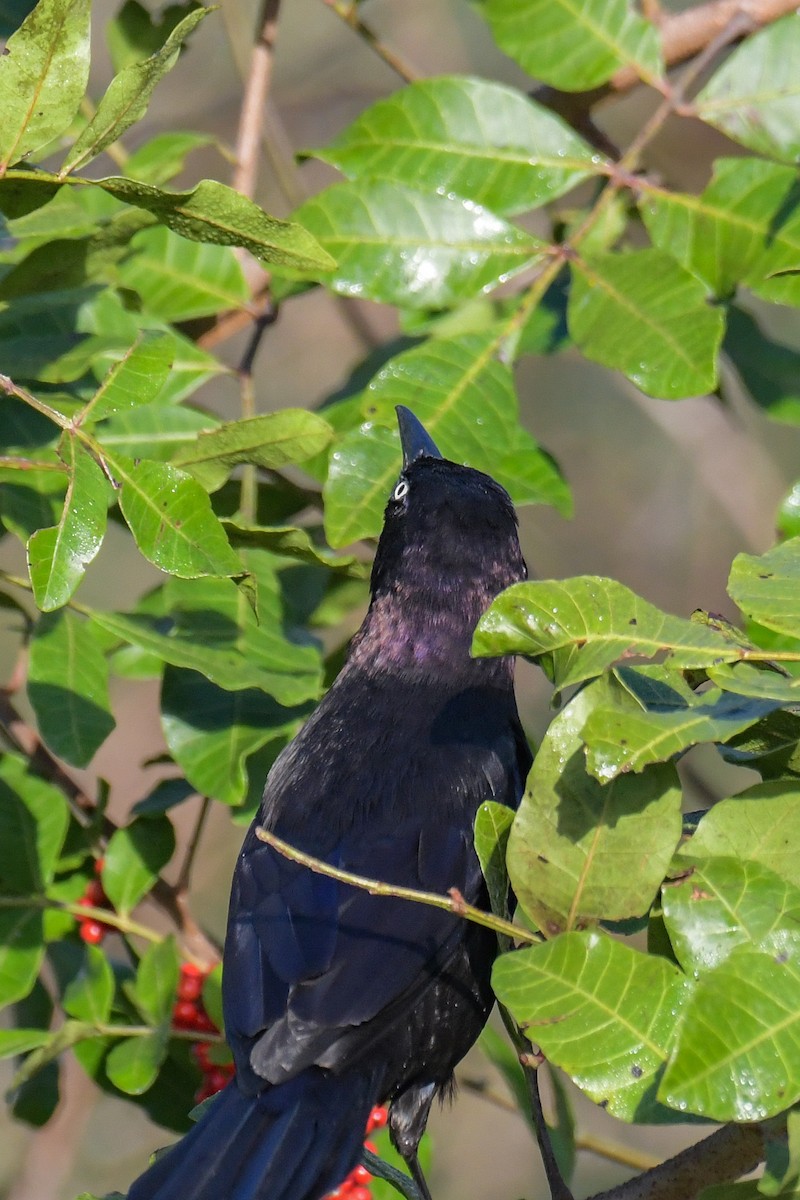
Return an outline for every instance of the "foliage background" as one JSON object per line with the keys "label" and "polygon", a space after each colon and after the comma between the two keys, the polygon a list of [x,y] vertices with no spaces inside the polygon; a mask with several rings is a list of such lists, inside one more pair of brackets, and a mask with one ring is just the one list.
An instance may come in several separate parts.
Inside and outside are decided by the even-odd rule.
{"label": "foliage background", "polygon": [[[731,560],[738,551],[762,552],[773,542],[776,507],[797,475],[800,432],[769,421],[732,380],[726,408],[709,396],[670,404],[643,396],[622,376],[590,362],[569,348],[559,355],[524,359],[517,374],[523,422],[558,461],[573,491],[575,514],[570,522],[546,506],[521,511],[523,546],[534,574],[545,578],[593,573],[615,577],[669,611],[686,615],[698,606],[735,616],[724,588]],[[101,1191],[131,1178],[152,1147],[164,1141],[136,1108],[95,1093],[78,1071],[69,1071],[63,1121],[39,1133],[0,1123],[0,1174],[10,1200],[71,1200],[79,1183]],[[292,0],[282,11],[270,104],[281,115],[272,132],[295,148],[324,145],[375,99],[396,88],[397,78],[320,0]],[[336,389],[369,348],[397,332],[392,310],[358,301],[340,302],[318,289],[288,303],[261,347],[255,377],[257,411],[317,404]],[[225,17],[210,17],[194,36],[190,50],[161,85],[146,119],[131,135],[131,148],[159,129],[198,128],[232,144],[241,96],[239,65],[248,57],[256,6],[243,0],[225,0]],[[437,1136],[436,1191],[444,1197],[531,1194],[538,1158],[527,1130],[478,1098],[464,1094],[455,1113],[432,1121]],[[461,0],[371,0],[360,7],[364,16],[422,75],[466,71],[526,87],[526,76],[498,51],[481,19]],[[93,771],[112,782],[116,818],[150,787],[153,771],[136,766],[162,748],[151,683],[115,682],[112,697],[119,725],[93,762]],[[740,152],[706,125],[674,117],[648,151],[648,165],[680,190],[698,190],[707,180],[712,158]],[[195,878],[194,909],[213,931],[222,931],[229,874],[239,835],[224,811],[215,811]],[[81,597],[89,604],[125,608],[156,579],[113,528],[109,545],[87,578]],[[598,122],[613,142],[626,145],[656,103],[652,94],[641,88],[602,107]],[[718,758],[702,748],[684,762],[690,808],[726,791],[726,769]],[[536,736],[549,722],[549,689],[537,672],[521,667],[521,705],[526,725]],[[239,416],[239,389],[233,377],[212,381],[196,398],[223,418]],[[97,96],[110,77],[101,31],[116,7],[96,4],[92,91]],[[800,348],[797,314],[753,302],[773,334]],[[199,151],[178,183],[187,187],[203,176],[228,179],[229,168],[211,149]],[[288,213],[294,202],[269,168],[262,170],[258,198],[268,212]],[[312,194],[334,177],[325,165],[311,159],[289,176],[289,188]],[[672,1130],[629,1128],[626,1137],[656,1155],[675,1147],[683,1135]],[[576,1189],[596,1189],[620,1177],[619,1170],[583,1156]],[[14,661],[13,618],[0,610],[0,668],[5,679]],[[21,572],[25,558],[12,538],[0,542],[0,566]],[[219,349],[231,367],[239,361],[247,339],[244,331]]]}

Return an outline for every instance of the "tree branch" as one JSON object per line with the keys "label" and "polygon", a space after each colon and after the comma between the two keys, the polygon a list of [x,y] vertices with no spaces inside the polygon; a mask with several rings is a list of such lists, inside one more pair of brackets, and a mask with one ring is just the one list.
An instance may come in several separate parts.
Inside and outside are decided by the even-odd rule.
{"label": "tree branch", "polygon": [[356,0],[322,0],[325,4],[335,12],[405,83],[411,83],[421,76],[395,52],[386,46],[369,26],[359,17]]}
{"label": "tree branch", "polygon": [[765,1136],[762,1126],[729,1124],[668,1160],[626,1182],[593,1196],[590,1200],[693,1200],[701,1191],[710,1186],[734,1180],[756,1167],[764,1156]]}

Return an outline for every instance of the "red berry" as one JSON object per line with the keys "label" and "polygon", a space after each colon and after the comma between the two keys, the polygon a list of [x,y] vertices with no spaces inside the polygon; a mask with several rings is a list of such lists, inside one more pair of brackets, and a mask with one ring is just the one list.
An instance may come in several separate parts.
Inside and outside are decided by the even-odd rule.
{"label": "red berry", "polygon": [[180,1000],[187,1001],[196,1001],[201,997],[203,987],[202,978],[195,976],[182,974],[179,981],[177,993]]}
{"label": "red berry", "polygon": [[173,1024],[176,1028],[189,1029],[194,1029],[198,1027],[198,1019],[201,1015],[195,1002],[179,1000],[174,1006],[173,1011]]}
{"label": "red berry", "polygon": [[365,1149],[378,1156],[378,1151],[377,1146],[373,1142],[369,1140],[365,1140],[364,1145]]}
{"label": "red berry", "polygon": [[214,1090],[210,1088],[208,1083],[206,1080],[195,1095],[194,1099],[196,1104],[201,1103],[215,1094]]}
{"label": "red berry", "polygon": [[206,1086],[211,1089],[213,1094],[223,1089],[228,1083],[230,1079],[230,1073],[214,1066],[208,1073]]}
{"label": "red berry", "polygon": [[210,1045],[206,1042],[197,1042],[192,1045],[191,1050],[196,1061],[203,1071],[208,1071],[212,1065],[210,1059]]}
{"label": "red berry", "polygon": [[107,927],[96,920],[81,920],[80,927],[80,937],[87,943],[93,945],[98,945],[104,938]]}
{"label": "red berry", "polygon": [[351,1188],[349,1192],[349,1200],[371,1200],[371,1193],[368,1187],[362,1185],[358,1185]]}
{"label": "red berry", "polygon": [[100,882],[96,879],[92,879],[88,883],[81,902],[95,907],[104,907],[108,906],[108,899]]}
{"label": "red berry", "polygon": [[219,1032],[215,1024],[202,1009],[193,1003],[196,1013],[193,1028],[201,1032]]}
{"label": "red berry", "polygon": [[191,962],[183,962],[180,967],[180,975],[187,977],[197,977],[202,979],[206,973],[203,968]]}
{"label": "red berry", "polygon": [[104,865],[104,860],[102,857],[95,860],[93,869],[95,874],[99,876],[102,872]]}
{"label": "red berry", "polygon": [[360,1164],[355,1167],[351,1173],[354,1183],[358,1185],[367,1185],[372,1178],[371,1174],[363,1164]]}
{"label": "red berry", "polygon": [[372,1110],[368,1119],[367,1126],[368,1133],[384,1127],[387,1123],[388,1119],[388,1109],[384,1106],[375,1106]]}

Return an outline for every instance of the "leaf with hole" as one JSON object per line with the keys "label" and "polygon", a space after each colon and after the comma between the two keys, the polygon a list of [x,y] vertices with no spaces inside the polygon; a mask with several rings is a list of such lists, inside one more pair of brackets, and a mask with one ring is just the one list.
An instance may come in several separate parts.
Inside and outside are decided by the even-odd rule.
{"label": "leaf with hole", "polygon": [[643,954],[600,932],[569,933],[541,945],[503,955],[496,963],[492,975],[494,991],[534,1043],[539,1045],[550,1062],[566,1071],[581,1090],[619,1120],[647,1122],[661,1118],[654,1097],[657,1083],[675,1037],[680,1014],[687,997],[687,981],[673,965],[660,957]]}
{"label": "leaf with hole", "polygon": [[701,669],[720,662],[739,660],[744,650],[712,626],[671,616],[654,607],[618,581],[585,575],[561,581],[530,581],[507,588],[492,604],[479,621],[473,641],[473,653],[482,656],[520,654],[539,662],[557,689],[586,680],[625,658],[666,656],[666,665],[674,669]]}

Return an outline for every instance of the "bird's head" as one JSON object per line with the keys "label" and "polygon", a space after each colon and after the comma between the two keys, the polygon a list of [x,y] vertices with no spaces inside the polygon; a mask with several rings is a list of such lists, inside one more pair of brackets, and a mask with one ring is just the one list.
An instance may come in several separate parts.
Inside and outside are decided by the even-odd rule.
{"label": "bird's head", "polygon": [[398,405],[397,410],[403,453],[403,467],[389,498],[372,574],[373,605],[390,601],[400,624],[407,616],[418,628],[432,625],[459,631],[459,638],[468,640],[480,615],[496,595],[510,584],[526,578],[527,572],[518,541],[517,518],[507,491],[487,474],[443,457],[429,434],[410,410]]}

